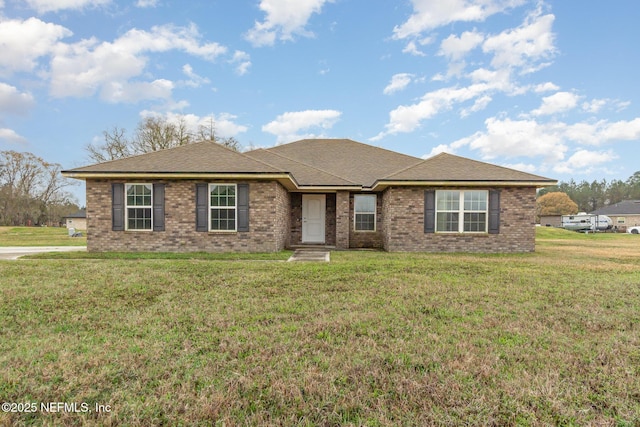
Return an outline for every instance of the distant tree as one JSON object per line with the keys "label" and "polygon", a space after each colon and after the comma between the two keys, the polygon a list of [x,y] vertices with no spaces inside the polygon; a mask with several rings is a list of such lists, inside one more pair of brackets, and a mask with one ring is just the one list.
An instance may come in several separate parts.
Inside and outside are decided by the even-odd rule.
{"label": "distant tree", "polygon": [[159,117],[147,117],[140,121],[132,138],[127,138],[125,129],[114,126],[111,130],[103,131],[104,140],[103,144],[87,144],[86,149],[90,161],[98,163],[130,156],[179,146],[195,142],[209,142],[218,143],[239,152],[242,146],[234,137],[218,138],[215,133],[215,125],[213,119],[206,125],[200,125],[197,131],[192,132],[183,118],[173,121]]}
{"label": "distant tree", "polygon": [[0,224],[9,225],[43,224],[49,222],[58,222],[60,218],[51,218],[51,208],[56,205],[71,203],[72,196],[64,190],[67,186],[73,185],[71,181],[61,176],[60,172],[61,166],[56,163],[49,163],[31,153],[23,153],[12,151],[0,151]]}
{"label": "distant tree", "polygon": [[551,192],[539,197],[536,202],[536,212],[538,216],[557,215],[570,215],[578,212],[578,206],[566,193],[560,192]]}
{"label": "distant tree", "polygon": [[103,131],[104,143],[102,144],[88,144],[86,148],[90,160],[99,163],[126,157],[133,155],[132,144],[126,137],[126,129],[115,126],[109,131]]}

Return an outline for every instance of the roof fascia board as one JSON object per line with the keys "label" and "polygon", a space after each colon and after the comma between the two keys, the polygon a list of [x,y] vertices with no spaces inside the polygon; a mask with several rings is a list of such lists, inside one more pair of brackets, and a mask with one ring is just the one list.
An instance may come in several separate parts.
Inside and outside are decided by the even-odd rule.
{"label": "roof fascia board", "polygon": [[288,173],[190,173],[144,172],[84,172],[62,171],[61,174],[66,177],[85,180],[88,179],[133,179],[137,180],[142,179],[208,179],[237,179],[260,180],[275,180],[279,182],[289,190],[294,190],[299,187],[293,176]]}

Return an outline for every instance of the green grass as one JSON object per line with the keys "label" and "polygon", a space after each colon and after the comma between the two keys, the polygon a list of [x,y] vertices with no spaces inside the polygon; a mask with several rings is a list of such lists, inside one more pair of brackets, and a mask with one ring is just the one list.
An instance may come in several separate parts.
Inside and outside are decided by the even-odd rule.
{"label": "green grass", "polygon": [[361,426],[430,425],[604,425],[631,426],[640,424],[640,254],[638,236],[581,234],[539,229],[537,253],[517,255],[409,254],[370,252],[332,252],[332,263],[299,263],[231,262],[207,259],[158,259],[30,260],[0,264],[0,402],[81,402],[110,405],[111,413],[0,414],[0,425],[348,425]]}
{"label": "green grass", "polygon": [[59,227],[0,227],[0,246],[86,246],[86,233],[83,231],[83,237],[77,237],[73,238],[68,236],[68,229]]}

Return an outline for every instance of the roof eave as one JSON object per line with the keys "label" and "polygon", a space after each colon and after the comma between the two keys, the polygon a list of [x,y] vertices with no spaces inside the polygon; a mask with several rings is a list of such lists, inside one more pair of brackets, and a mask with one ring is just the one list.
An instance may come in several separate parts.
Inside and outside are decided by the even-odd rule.
{"label": "roof eave", "polygon": [[537,181],[533,180],[529,181],[491,180],[416,180],[377,180],[371,188],[371,191],[380,191],[390,186],[411,186],[434,187],[438,186],[449,187],[534,187],[539,188],[556,185],[557,181],[553,180]]}

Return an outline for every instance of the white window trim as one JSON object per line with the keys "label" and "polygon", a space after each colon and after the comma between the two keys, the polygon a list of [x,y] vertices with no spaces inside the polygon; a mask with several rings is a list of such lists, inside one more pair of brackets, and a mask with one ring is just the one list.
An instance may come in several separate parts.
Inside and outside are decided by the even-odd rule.
{"label": "white window trim", "polygon": [[[354,194],[354,206],[353,223],[355,232],[373,232],[377,231],[377,194]],[[360,230],[356,228],[356,216],[358,213],[365,214],[369,214],[373,213],[374,218],[373,222],[374,226],[373,230]],[[374,197],[374,208],[373,212],[358,212],[356,209],[356,197]]]}
{"label": "white window trim", "polygon": [[[125,183],[124,194],[125,221],[125,231],[144,232],[153,232],[153,183]],[[128,203],[127,190],[130,186],[134,186],[137,185],[143,185],[151,187],[151,204],[148,206],[130,206]],[[129,208],[140,208],[149,209],[151,214],[151,225],[150,229],[133,229],[129,228]]]}
{"label": "white window trim", "polygon": [[[208,199],[208,231],[212,233],[236,233],[238,226],[238,192],[236,183],[208,183],[208,191],[207,195]],[[233,186],[235,194],[235,203],[234,208],[228,207],[211,206],[211,196],[212,186]],[[217,230],[211,228],[211,212],[213,208],[220,209],[234,209],[234,220],[235,228],[232,230]]]}
{"label": "white window trim", "polygon": [[[436,208],[435,217],[435,225],[437,233],[446,233],[450,234],[452,233],[459,234],[457,233],[472,234],[484,234],[488,233],[489,213],[489,190],[470,190],[436,190],[435,210]],[[464,210],[464,198],[465,192],[478,192],[480,191],[486,194],[486,210]],[[448,191],[459,191],[459,207],[457,211],[449,210],[438,210],[438,195]],[[485,213],[485,226],[484,231],[464,231],[464,213]],[[438,230],[438,212],[458,213],[458,231]]]}

